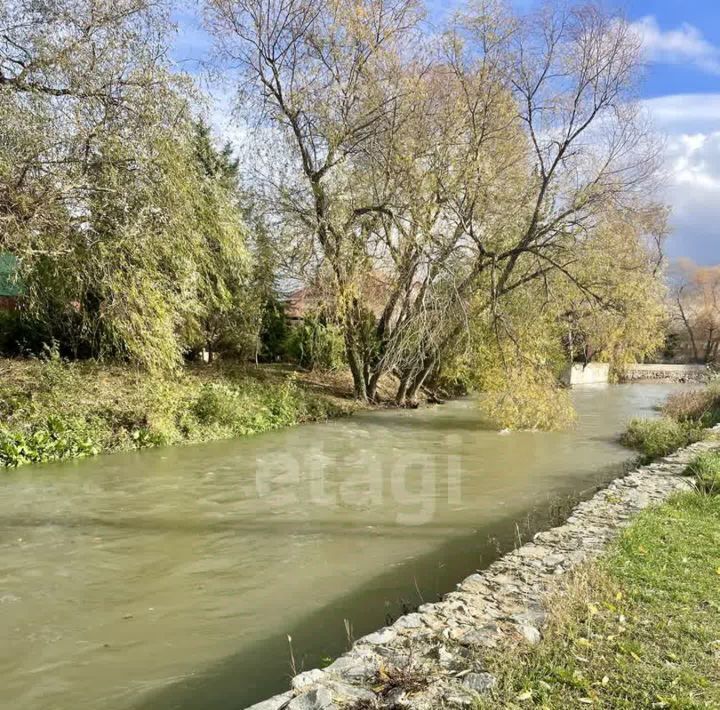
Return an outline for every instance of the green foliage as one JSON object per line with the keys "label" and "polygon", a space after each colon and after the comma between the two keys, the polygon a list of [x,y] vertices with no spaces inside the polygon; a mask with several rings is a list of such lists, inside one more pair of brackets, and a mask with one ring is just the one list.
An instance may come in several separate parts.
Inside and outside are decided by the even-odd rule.
{"label": "green foliage", "polygon": [[714,425],[720,421],[720,391],[716,383],[704,388],[675,394],[670,396],[662,408],[662,417],[652,419],[633,419],[620,439],[622,443],[641,452],[644,460],[649,461],[669,454],[678,449],[700,440],[705,437],[705,429]]}
{"label": "green foliage", "polygon": [[271,362],[285,358],[287,350],[287,341],[290,333],[283,303],[272,294],[269,295],[262,308],[259,341],[259,356],[263,361]]}
{"label": "green foliage", "polygon": [[[0,213],[0,254],[15,261],[23,290],[20,331],[33,337],[5,337],[4,351],[16,352],[19,346],[38,352],[44,343],[57,342],[64,356],[129,362],[150,371],[167,372],[179,366],[185,353],[202,348],[242,354],[253,352],[257,331],[246,285],[250,263],[238,191],[238,164],[229,145],[217,150],[207,126],[194,120],[190,109],[193,87],[163,61],[172,29],[166,3],[132,0],[85,3],[67,1],[16,8],[12,21],[7,16],[8,48],[23,58],[10,66],[25,67],[21,75],[10,76],[0,89],[0,194],[5,195]],[[38,90],[30,92],[25,82],[34,82]]]}
{"label": "green foliage", "polygon": [[279,376],[259,380],[242,370],[222,370],[203,368],[170,377],[151,377],[123,367],[102,367],[88,363],[67,363],[52,355],[47,361],[0,361],[0,465],[11,466],[92,455],[104,451],[136,449],[162,445],[204,441],[258,433],[307,421],[324,419],[344,413],[344,409],[298,385],[293,377]]}
{"label": "green foliage", "polygon": [[527,313],[532,312],[535,296],[529,292],[518,292],[494,313],[487,311],[481,300],[477,305],[478,312],[472,314],[468,340],[453,359],[449,367],[443,368],[445,378],[461,383],[469,390],[478,390],[483,393],[481,404],[489,419],[500,428],[525,429],[559,429],[568,427],[575,421],[574,412],[568,391],[560,385],[558,374],[566,359],[561,342],[561,332],[558,321],[551,310],[528,319]]}
{"label": "green foliage", "polygon": [[661,507],[643,513],[622,535],[620,541],[603,560],[575,573],[550,604],[550,620],[540,644],[533,648],[517,647],[500,650],[484,661],[499,681],[490,698],[479,703],[480,708],[541,707],[556,710],[579,707],[590,707],[634,710],[638,708],[720,708],[720,671],[714,649],[720,636],[720,589],[717,551],[720,540],[720,497],[682,494]]}
{"label": "green foliage", "polygon": [[302,366],[310,369],[331,370],[340,369],[345,363],[344,353],[345,346],[341,330],[336,326],[326,323],[320,318],[312,315],[305,318],[302,324],[293,329],[289,335],[288,352],[291,357]]}
{"label": "green foliage", "polygon": [[22,464],[43,462],[88,456],[97,454],[100,448],[94,439],[92,429],[85,420],[73,418],[68,419],[57,415],[51,415],[42,421],[34,424],[25,431],[13,431],[0,427],[0,466],[17,466]]}
{"label": "green foliage", "polygon": [[702,439],[704,435],[703,427],[696,422],[692,421],[681,422],[665,417],[654,419],[633,419],[620,439],[623,444],[640,452],[646,462],[668,455],[677,450]]}
{"label": "green foliage", "polygon": [[716,452],[706,452],[695,457],[689,464],[686,470],[686,474],[694,477],[699,490],[706,493],[714,495],[720,494],[720,453]]}
{"label": "green foliage", "polygon": [[501,379],[486,390],[481,399],[482,405],[492,422],[501,428],[528,429],[564,429],[569,427],[575,422],[575,416],[568,390],[560,386],[552,374],[543,369],[521,368],[510,372],[504,371]]}

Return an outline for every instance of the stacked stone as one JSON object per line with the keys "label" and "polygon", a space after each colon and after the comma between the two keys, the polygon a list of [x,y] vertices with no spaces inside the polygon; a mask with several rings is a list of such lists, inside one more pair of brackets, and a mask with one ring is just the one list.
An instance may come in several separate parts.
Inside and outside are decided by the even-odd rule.
{"label": "stacked stone", "polygon": [[[323,670],[312,670],[294,677],[290,691],[252,706],[249,710],[340,710],[344,708],[428,710],[472,707],[478,696],[491,690],[496,679],[482,667],[483,653],[510,639],[533,644],[540,642],[546,617],[545,602],[556,587],[557,577],[600,555],[641,509],[665,501],[672,493],[692,488],[692,481],[682,475],[688,462],[698,453],[720,446],[717,441],[698,442],[656,463],[636,469],[576,507],[565,524],[535,535],[533,541],[500,558],[485,570],[469,576],[439,602],[422,605],[417,612],[402,616],[392,625],[357,640],[352,649]],[[389,688],[380,681],[393,675],[424,681]]]}

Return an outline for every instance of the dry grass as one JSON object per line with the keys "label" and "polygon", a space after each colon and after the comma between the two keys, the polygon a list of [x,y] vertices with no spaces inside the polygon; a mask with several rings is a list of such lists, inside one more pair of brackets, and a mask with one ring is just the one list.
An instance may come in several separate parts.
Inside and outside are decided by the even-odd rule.
{"label": "dry grass", "polygon": [[680,392],[670,396],[662,408],[663,415],[680,422],[697,422],[708,428],[720,422],[720,385],[714,384],[707,387],[686,392]]}

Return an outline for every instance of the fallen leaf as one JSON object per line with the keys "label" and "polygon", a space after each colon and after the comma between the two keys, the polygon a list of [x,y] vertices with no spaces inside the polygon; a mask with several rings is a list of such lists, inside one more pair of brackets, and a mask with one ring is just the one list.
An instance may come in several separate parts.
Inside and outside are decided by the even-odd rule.
{"label": "fallen leaf", "polygon": [[523,701],[531,699],[532,695],[532,691],[525,691],[517,696],[517,700]]}

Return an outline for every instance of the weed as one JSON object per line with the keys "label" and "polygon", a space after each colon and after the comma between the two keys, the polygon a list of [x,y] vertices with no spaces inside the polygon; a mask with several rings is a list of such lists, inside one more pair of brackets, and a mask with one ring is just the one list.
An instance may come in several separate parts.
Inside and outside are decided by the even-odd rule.
{"label": "weed", "polygon": [[702,439],[704,435],[703,426],[693,421],[677,421],[668,417],[662,417],[655,419],[632,419],[621,439],[622,444],[641,452],[644,461],[650,461],[668,455],[677,450]]}
{"label": "weed", "polygon": [[720,494],[720,453],[716,452],[706,452],[695,457],[688,465],[685,473],[694,477],[699,491],[712,495],[716,495]]}
{"label": "weed", "polygon": [[63,361],[51,353],[46,360],[0,360],[0,466],[12,466],[92,455],[104,451],[139,449],[161,445],[205,441],[263,432],[312,420],[320,420],[347,412],[324,396],[315,394],[299,386],[292,376],[256,378],[239,368],[189,370],[177,376],[162,378],[145,375],[124,367]]}

